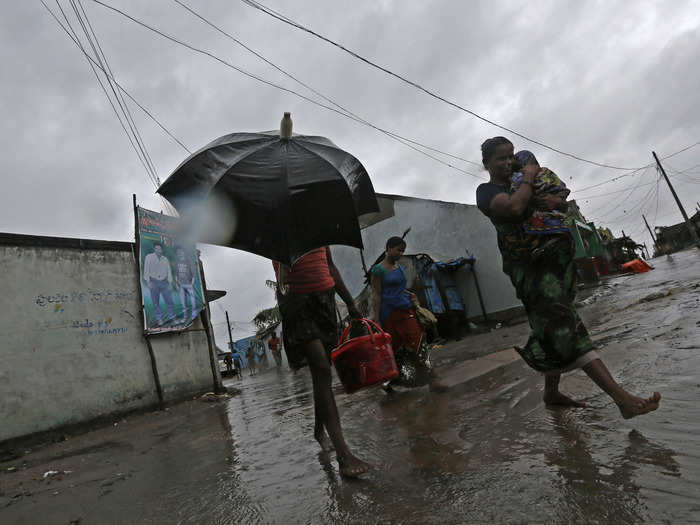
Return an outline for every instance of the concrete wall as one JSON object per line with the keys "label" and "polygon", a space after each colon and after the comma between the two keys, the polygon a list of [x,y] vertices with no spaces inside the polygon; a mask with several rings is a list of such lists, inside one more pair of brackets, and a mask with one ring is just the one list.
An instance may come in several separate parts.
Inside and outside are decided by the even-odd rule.
{"label": "concrete wall", "polygon": [[[487,313],[498,312],[521,306],[510,280],[502,271],[502,260],[497,245],[495,228],[476,206],[398,196],[380,195],[380,205],[383,210],[394,208],[394,216],[380,221],[363,229],[364,254],[368,268],[384,250],[385,242],[390,236],[401,235],[410,226],[411,230],[407,237],[407,254],[427,253],[438,260],[445,261],[467,255],[467,251],[476,258],[476,271],[482,291]],[[359,250],[342,246],[334,246],[332,252],[334,260],[353,295],[359,294],[363,287],[363,274]],[[470,270],[460,270],[456,277],[458,287],[465,300],[468,318],[480,315],[480,307]]]}
{"label": "concrete wall", "polygon": [[[150,358],[144,337],[136,267],[130,243],[116,243],[0,234],[0,267],[3,285],[0,300],[0,419],[0,441],[85,421],[113,413],[151,406],[158,401]],[[164,334],[151,337],[165,400],[173,400],[212,388],[213,382],[206,337],[200,320],[190,330],[181,334]]]}

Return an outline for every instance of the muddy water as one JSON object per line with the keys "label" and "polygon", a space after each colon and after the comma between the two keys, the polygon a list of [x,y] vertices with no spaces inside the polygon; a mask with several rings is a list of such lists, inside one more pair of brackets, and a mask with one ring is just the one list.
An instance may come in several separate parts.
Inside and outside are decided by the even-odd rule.
{"label": "muddy water", "polygon": [[[562,390],[589,403],[589,409],[551,410],[541,405],[542,379],[518,361],[440,396],[421,389],[388,396],[377,388],[348,396],[335,388],[347,439],[358,454],[376,465],[376,469],[359,482],[341,479],[333,455],[321,454],[312,436],[313,410],[309,373],[272,372],[229,382],[242,393],[222,403],[190,402],[164,413],[143,415],[25,456],[21,472],[0,475],[0,504],[11,504],[0,511],[0,523],[67,523],[80,517],[81,523],[228,524],[279,523],[345,524],[576,523],[699,523],[700,513],[700,254],[689,252],[654,262],[658,269],[642,276],[615,278],[593,293],[581,312],[596,340],[603,346],[602,357],[625,388],[644,395],[658,389],[664,397],[659,412],[625,422],[614,405],[580,372],[562,379]],[[42,480],[42,473],[49,469],[72,471],[61,479]],[[504,337],[496,330],[491,341],[480,335],[481,345],[501,345]]]}
{"label": "muddy water", "polygon": [[[584,410],[548,410],[541,405],[541,379],[518,363],[495,372],[453,395],[436,395],[420,389],[389,397],[378,391],[337,396],[349,443],[378,469],[362,481],[341,480],[332,457],[319,452],[311,437],[313,417],[310,383],[306,373],[269,375],[246,379],[242,395],[231,400],[227,412],[237,459],[214,488],[219,503],[207,512],[231,523],[471,523],[483,522],[620,523],[700,523],[700,359],[697,294],[682,289],[698,282],[691,264],[681,268],[667,264],[654,275],[628,285],[624,279],[615,285],[622,288],[600,300],[598,315],[608,314],[597,331],[610,347],[602,353],[624,387],[642,393],[660,389],[664,396],[662,410],[652,416],[623,421],[613,404],[579,373],[564,379],[563,388],[593,406]],[[663,304],[628,306],[655,289],[670,286],[681,290]],[[202,507],[192,508],[191,521],[202,519]]]}

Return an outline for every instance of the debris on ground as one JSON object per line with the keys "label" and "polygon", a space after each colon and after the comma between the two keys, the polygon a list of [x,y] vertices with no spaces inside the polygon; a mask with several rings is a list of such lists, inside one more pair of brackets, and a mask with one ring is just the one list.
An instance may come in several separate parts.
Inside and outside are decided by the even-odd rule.
{"label": "debris on ground", "polygon": [[672,290],[666,289],[661,291],[650,294],[640,299],[638,303],[643,303],[652,301],[666,297],[672,295]]}
{"label": "debris on ground", "polygon": [[210,402],[214,402],[228,399],[232,396],[228,393],[220,394],[216,394],[213,392],[208,392],[204,394],[198,398],[203,401]]}

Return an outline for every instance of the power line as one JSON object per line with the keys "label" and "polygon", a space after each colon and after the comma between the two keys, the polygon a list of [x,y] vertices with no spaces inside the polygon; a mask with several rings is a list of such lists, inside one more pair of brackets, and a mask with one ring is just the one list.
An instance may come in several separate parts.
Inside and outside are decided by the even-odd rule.
{"label": "power line", "polygon": [[593,161],[548,145],[536,139],[530,137],[489,119],[450,100],[426,88],[420,84],[390,70],[386,67],[382,66],[309,28],[304,26],[288,17],[271,9],[255,0],[240,0],[244,3],[270,16],[296,28],[306,32],[342,50],[357,59],[421,91],[434,98],[496,127],[528,141],[565,156],[590,164],[606,168],[625,171],[637,168],[622,167]]}
{"label": "power line", "polygon": [[[190,149],[167,128],[144,106],[136,99],[118,82],[113,79],[116,85],[122,93],[128,97],[141,110],[172,139],[182,148],[188,153],[193,153]],[[97,63],[82,47],[80,43],[68,30],[60,21],[53,11],[47,6],[44,0],[40,0],[46,9],[52,16],[63,30],[83,54],[88,61],[104,73],[107,74],[105,70],[100,67]]]}
{"label": "power line", "polygon": [[692,144],[676,152],[661,158],[661,160],[664,160],[675,156],[686,151],[699,145],[700,145],[700,141],[697,142]]}
{"label": "power line", "polygon": [[[246,76],[276,89],[286,92],[318,106],[334,112],[359,123],[370,126],[380,131],[384,132],[387,131],[356,118],[340,110],[317,101],[292,89],[288,88],[267,80],[259,76],[249,72],[219,57],[208,51],[201,49],[168,34],[138,19],[119,9],[109,5],[99,0],[91,0],[94,2],[127,18],[137,24],[159,35],[164,38],[189,49],[194,52],[202,54]],[[419,149],[411,144],[404,144],[408,147],[450,168],[481,180],[485,180],[485,177],[480,176],[465,170]]]}
{"label": "power line", "polygon": [[[599,220],[610,215],[620,208],[624,203],[630,199],[630,198],[642,185],[638,184],[634,184],[628,194],[620,201],[616,201],[611,208],[607,211],[601,214],[600,212],[603,208],[607,208],[608,203],[604,204],[598,208],[592,214]],[[640,178],[643,178],[646,174],[648,168],[641,174]]]}
{"label": "power line", "polygon": [[608,192],[587,196],[577,196],[576,199],[578,201],[586,201],[590,199],[602,197],[607,197],[615,194],[624,192],[633,187],[641,187],[656,183],[653,181],[649,182],[643,184],[627,186],[619,190]]}
{"label": "power line", "polygon": [[482,164],[448,152],[429,146],[387,130],[380,128],[348,109],[290,73],[250,47],[238,38],[234,36],[215,24],[180,0],[172,0],[196,17],[264,62],[292,80],[361,122],[385,134],[391,138],[398,139],[446,156],[469,163],[482,169]]}
{"label": "power line", "polygon": [[[109,63],[83,5],[81,0],[69,0],[75,14],[79,21],[87,39],[90,44],[94,54],[103,70],[113,93],[127,121],[138,146],[145,158],[151,172],[151,179],[157,189],[161,183],[156,167],[134,119],[130,109],[122,93],[115,85],[116,79]],[[163,196],[159,195],[161,201],[169,214],[177,216],[177,211]],[[80,12],[78,9],[79,4]]]}
{"label": "power line", "polygon": [[[114,86],[113,81],[115,77],[100,43],[98,38],[83,6],[81,0],[70,0],[71,4],[98,61],[109,74],[106,76],[112,90],[134,134],[136,141],[139,145],[145,156],[158,186],[160,185],[160,180],[157,174],[157,170],[138,128],[131,112],[121,92]],[[77,9],[78,4],[83,16]],[[85,27],[89,28],[89,32]]]}
{"label": "power line", "polygon": [[65,27],[58,17],[48,6],[43,0],[39,0],[42,4],[55,20],[74,42],[82,52],[86,58],[103,92],[107,98],[122,128],[139,160],[150,178],[150,171],[145,161],[142,157],[131,135],[128,131],[120,115],[95,67],[100,68],[89,55],[77,35],[60,3],[56,0],[57,6],[66,22],[67,27]]}
{"label": "power line", "polygon": [[598,187],[618,180],[626,177],[634,175],[639,172],[650,167],[652,163],[634,170],[632,170],[628,173],[611,178],[587,187],[575,190],[572,190],[572,193],[575,193]]}

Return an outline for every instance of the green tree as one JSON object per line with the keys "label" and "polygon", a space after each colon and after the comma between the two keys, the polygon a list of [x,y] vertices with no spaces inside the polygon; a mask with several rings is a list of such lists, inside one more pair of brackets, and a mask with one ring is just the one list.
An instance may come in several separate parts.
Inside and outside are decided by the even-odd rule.
{"label": "green tree", "polygon": [[[263,332],[273,325],[281,322],[281,316],[278,305],[261,310],[254,316],[253,321],[257,328],[259,333]],[[270,280],[266,280],[265,285],[276,292],[277,288],[277,282]]]}

